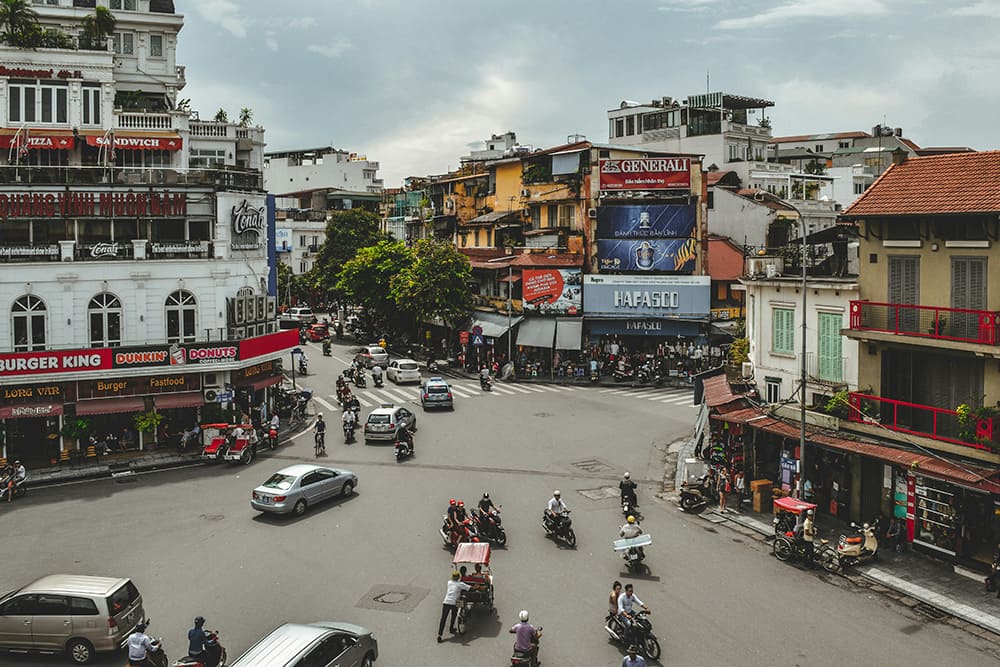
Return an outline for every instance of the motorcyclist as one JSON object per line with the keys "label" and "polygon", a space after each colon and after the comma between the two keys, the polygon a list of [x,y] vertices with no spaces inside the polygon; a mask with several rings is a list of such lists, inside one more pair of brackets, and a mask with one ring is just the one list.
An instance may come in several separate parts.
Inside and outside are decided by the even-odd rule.
{"label": "motorcyclist", "polygon": [[624,592],[619,595],[618,602],[618,617],[625,630],[627,642],[631,643],[634,617],[634,607],[637,605],[642,608],[645,612],[650,613],[650,609],[634,594],[633,584],[626,584]]}
{"label": "motorcyclist", "polygon": [[484,365],[480,372],[480,378],[481,386],[486,387],[490,382],[491,378],[490,374],[490,370],[488,366]]}
{"label": "motorcyclist", "polygon": [[[643,530],[634,516],[630,515],[627,518],[627,522],[621,526],[620,533],[621,537],[629,539],[637,537],[643,533]],[[644,557],[644,552],[642,547],[636,547],[641,557]]]}
{"label": "motorcyclist", "polygon": [[342,423],[344,430],[350,429],[352,433],[356,425],[356,416],[353,410],[345,409],[342,415]]}
{"label": "motorcyclist", "polygon": [[397,441],[405,443],[407,447],[407,451],[408,455],[413,456],[414,454],[414,440],[412,431],[402,426],[397,433]]}
{"label": "motorcyclist", "polygon": [[488,514],[492,511],[500,511],[493,502],[488,492],[484,492],[484,493],[478,504],[479,510],[487,514]]}
{"label": "motorcyclist", "polygon": [[377,363],[372,367],[371,372],[373,383],[378,384],[382,383],[383,370]]}
{"label": "motorcyclist", "polygon": [[189,647],[187,656],[201,660],[205,653],[205,645],[207,636],[203,628],[206,619],[200,615],[195,617],[194,622],[194,626],[188,632]]}
{"label": "motorcyclist", "polygon": [[149,636],[145,634],[146,624],[144,621],[136,625],[135,632],[130,635],[127,641],[128,655],[128,659],[130,667],[148,667],[151,663],[148,658],[148,654],[158,652],[161,648]]}
{"label": "motorcyclist", "polygon": [[279,429],[280,423],[280,419],[278,415],[274,414],[271,419],[270,424],[270,428],[277,432]]}
{"label": "motorcyclist", "polygon": [[538,661],[539,640],[542,635],[541,630],[537,629],[529,623],[529,612],[523,609],[519,614],[519,622],[509,629],[509,633],[515,635],[515,640],[513,648],[514,652],[526,655],[531,657],[533,663]]}
{"label": "motorcyclist", "polygon": [[554,525],[558,526],[561,520],[563,513],[569,511],[567,506],[561,499],[561,493],[559,490],[555,490],[552,497],[548,502],[546,510],[546,514]]}
{"label": "motorcyclist", "polygon": [[325,450],[325,438],[326,424],[322,414],[318,414],[313,428],[315,436],[320,442],[320,447]]}
{"label": "motorcyclist", "polygon": [[633,508],[638,508],[636,488],[637,490],[637,484],[632,480],[629,472],[625,472],[622,479],[619,484],[621,498],[623,505],[627,498]]}
{"label": "motorcyclist", "polygon": [[306,370],[308,366],[308,358],[305,352],[301,352],[298,356],[299,356],[298,363],[299,370],[301,374],[306,374]]}
{"label": "motorcyclist", "polygon": [[19,460],[15,460],[14,465],[14,480],[15,486],[21,486],[26,480],[26,471],[25,467]]}

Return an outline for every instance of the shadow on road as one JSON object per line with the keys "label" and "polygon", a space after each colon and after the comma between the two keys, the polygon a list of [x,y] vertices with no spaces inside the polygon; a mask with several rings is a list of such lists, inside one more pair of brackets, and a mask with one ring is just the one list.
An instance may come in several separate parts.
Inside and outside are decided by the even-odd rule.
{"label": "shadow on road", "polygon": [[293,514],[278,514],[267,512],[259,512],[251,519],[258,523],[279,526],[293,525],[303,520],[306,520],[315,515],[324,513],[331,510],[338,509],[343,504],[358,496],[357,492],[352,492],[350,496],[340,496],[323,501],[317,505],[312,505],[308,506],[306,512],[300,516],[296,516]]}

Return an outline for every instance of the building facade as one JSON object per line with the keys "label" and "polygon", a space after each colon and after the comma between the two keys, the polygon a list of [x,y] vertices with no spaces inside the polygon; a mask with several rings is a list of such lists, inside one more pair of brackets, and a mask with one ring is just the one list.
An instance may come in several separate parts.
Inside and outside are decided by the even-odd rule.
{"label": "building facade", "polygon": [[352,192],[381,194],[383,187],[383,180],[377,176],[379,165],[377,161],[368,160],[366,156],[329,147],[265,153],[264,158],[264,181],[266,190],[276,194],[294,193],[321,188],[341,190]]}

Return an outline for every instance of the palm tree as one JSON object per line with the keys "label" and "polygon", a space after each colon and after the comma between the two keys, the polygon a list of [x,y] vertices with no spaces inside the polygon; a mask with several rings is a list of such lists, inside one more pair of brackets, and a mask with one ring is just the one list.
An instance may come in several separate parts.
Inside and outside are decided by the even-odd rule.
{"label": "palm tree", "polygon": [[245,107],[240,109],[239,124],[242,127],[248,127],[252,121],[253,117],[253,111],[249,108]]}
{"label": "palm tree", "polygon": [[98,50],[103,50],[107,48],[107,37],[113,33],[116,23],[114,15],[105,7],[97,7],[94,14],[85,16],[82,22],[81,44],[83,48]]}
{"label": "palm tree", "polygon": [[225,123],[229,123],[228,113],[221,107],[216,113],[214,119],[215,122]]}
{"label": "palm tree", "polygon": [[19,35],[38,24],[38,14],[32,8],[29,0],[0,0],[0,27],[4,28],[3,39],[9,44],[13,44]]}

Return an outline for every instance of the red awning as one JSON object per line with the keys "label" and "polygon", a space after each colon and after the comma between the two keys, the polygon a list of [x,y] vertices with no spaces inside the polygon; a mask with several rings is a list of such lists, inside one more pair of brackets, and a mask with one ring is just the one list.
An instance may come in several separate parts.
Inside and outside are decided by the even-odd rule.
{"label": "red awning", "polygon": [[0,419],[42,417],[63,415],[63,404],[32,404],[30,405],[16,405],[0,406]]}
{"label": "red awning", "polygon": [[24,148],[29,149],[67,150],[73,148],[75,144],[73,135],[69,132],[49,131],[40,131],[36,132],[31,130],[22,131],[14,137],[17,131],[7,129],[0,132],[0,148]]}
{"label": "red awning", "polygon": [[[114,150],[156,150],[177,151],[181,149],[183,144],[181,137],[175,133],[143,134],[128,134],[122,132],[114,134]],[[106,147],[110,141],[110,136],[100,135],[90,135],[85,138],[88,145],[98,147]]]}
{"label": "red awning", "polygon": [[205,401],[201,391],[192,391],[190,392],[180,392],[154,395],[154,404],[157,409],[165,409],[195,407],[203,405]]}
{"label": "red awning", "polygon": [[143,398],[139,397],[116,397],[110,398],[79,400],[76,404],[76,412],[77,416],[84,415],[107,414],[133,412],[143,412],[145,409],[145,403]]}
{"label": "red awning", "polygon": [[259,379],[245,385],[237,385],[251,388],[254,392],[267,387],[275,385],[281,382],[284,376],[276,375]]}

